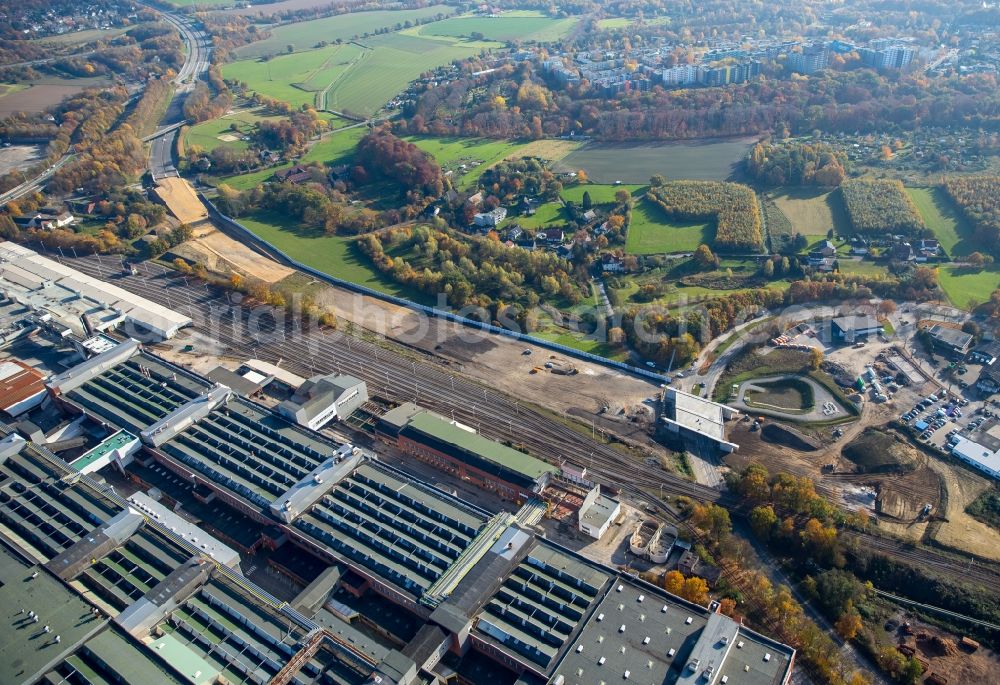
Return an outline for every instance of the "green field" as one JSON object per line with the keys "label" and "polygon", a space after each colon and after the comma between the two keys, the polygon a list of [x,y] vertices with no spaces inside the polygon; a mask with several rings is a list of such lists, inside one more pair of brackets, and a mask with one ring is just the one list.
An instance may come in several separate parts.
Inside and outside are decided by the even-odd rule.
{"label": "green field", "polygon": [[243,60],[224,65],[223,72],[225,79],[243,81],[253,90],[296,106],[307,105],[316,107],[318,94],[342,78],[362,60],[367,51],[354,44],[344,44],[277,57],[267,61]]}
{"label": "green field", "polygon": [[284,55],[267,61],[243,60],[225,65],[224,78],[245,81],[250,89],[295,105],[310,104],[321,108],[369,116],[375,113],[423,73],[477,53],[482,44],[471,45],[392,33],[367,39],[364,47],[351,43]]}
{"label": "green field", "polygon": [[423,302],[426,298],[385,278],[372,267],[365,256],[355,248],[353,237],[328,236],[319,230],[306,228],[295,222],[288,222],[283,217],[267,212],[259,212],[252,216],[240,218],[239,222],[256,235],[274,245],[295,260],[335,277],[372,288],[378,291]]}
{"label": "green field", "polygon": [[755,141],[749,138],[733,139],[708,139],[677,142],[617,143],[590,143],[568,155],[558,166],[567,170],[585,169],[593,183],[612,184],[618,182],[629,184],[646,184],[653,175],[661,174],[668,179],[714,180],[721,181],[731,178]]}
{"label": "green field", "polygon": [[633,207],[626,243],[626,253],[642,255],[687,252],[692,252],[702,243],[711,245],[714,234],[714,226],[710,223],[692,223],[673,222],[667,219],[661,209],[647,200],[642,200]]}
{"label": "green field", "polygon": [[422,150],[433,157],[446,172],[451,172],[454,185],[459,188],[467,188],[475,185],[483,171],[515,153],[525,145],[516,142],[475,138],[406,136],[405,139],[415,144]]}
{"label": "green field", "polygon": [[[185,135],[184,142],[186,146],[196,145],[208,152],[220,146],[224,146],[242,150],[247,148],[247,142],[240,140],[229,141],[220,139],[220,136],[233,136],[248,135],[253,132],[255,125],[261,121],[278,121],[286,117],[278,115],[262,115],[252,110],[239,110],[212,120],[200,123],[189,128]],[[323,112],[319,114],[322,120],[326,121],[331,130],[344,126],[350,122],[332,114]],[[237,125],[238,132],[232,130],[233,123]]]}
{"label": "green field", "polygon": [[[314,144],[302,158],[305,163],[316,161],[332,166],[349,163],[358,142],[366,133],[366,127],[360,126],[327,134],[318,142]],[[239,191],[249,190],[269,180],[277,171],[290,167],[290,163],[260,170],[252,173],[223,177],[216,180],[215,185],[225,184]]]}
{"label": "green field", "polygon": [[499,17],[467,16],[450,18],[420,27],[419,34],[425,36],[442,36],[464,38],[469,38],[478,33],[487,40],[508,41],[532,41],[545,42],[558,40],[565,37],[578,22],[578,18],[555,19],[531,12],[519,12],[517,13],[505,13]]}
{"label": "green field", "polygon": [[606,184],[587,184],[575,184],[564,189],[561,195],[564,200],[582,204],[584,192],[588,192],[594,205],[615,203],[615,195],[617,191],[624,189],[635,195],[645,186],[633,184],[612,185]]}
{"label": "green field", "polygon": [[794,233],[799,233],[810,238],[826,239],[828,231],[832,228],[837,235],[849,235],[851,231],[849,222],[839,194],[835,191],[825,191],[813,188],[787,188],[770,193],[774,203],[790,222]]}
{"label": "green field", "polygon": [[378,30],[418,19],[424,20],[440,14],[449,14],[453,12],[453,8],[441,4],[413,10],[382,10],[359,12],[333,16],[309,21],[292,23],[273,28],[268,39],[239,48],[236,52],[237,59],[245,59],[285,53],[291,44],[296,52],[309,50],[322,41],[332,43],[338,40],[346,41]]}
{"label": "green field", "polygon": [[964,256],[978,250],[990,252],[989,248],[979,245],[974,237],[974,231],[972,227],[947,196],[944,190],[938,186],[929,188],[906,188],[907,192],[928,228],[932,230],[946,252],[951,257]]}
{"label": "green field", "polygon": [[979,271],[974,271],[954,265],[950,265],[939,268],[939,280],[941,287],[951,302],[957,307],[966,308],[973,304],[981,304],[988,301],[992,292],[1000,286],[1000,265],[994,265]]}

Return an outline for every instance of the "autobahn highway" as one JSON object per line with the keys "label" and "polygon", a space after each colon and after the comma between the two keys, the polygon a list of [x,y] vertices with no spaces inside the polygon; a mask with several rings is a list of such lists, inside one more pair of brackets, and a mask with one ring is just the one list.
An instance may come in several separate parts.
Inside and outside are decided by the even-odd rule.
{"label": "autobahn highway", "polygon": [[171,24],[178,30],[187,49],[185,61],[174,80],[177,85],[173,98],[160,124],[161,130],[149,138],[150,150],[148,167],[154,179],[178,175],[174,163],[173,154],[179,126],[184,121],[183,104],[187,96],[194,88],[199,78],[209,67],[211,56],[211,46],[207,34],[196,26],[185,16],[150,7],[158,11],[165,21]]}
{"label": "autobahn highway", "polygon": [[[279,330],[262,334],[252,331],[251,316],[247,307],[231,308],[225,292],[189,280],[164,266],[148,263],[139,265],[137,276],[123,274],[117,259],[108,256],[61,260],[91,276],[96,276],[192,317],[195,331],[206,346],[216,339],[223,347],[217,353],[246,358],[258,357],[304,376],[335,371],[354,375],[366,381],[375,393],[395,401],[412,401],[473,427],[492,439],[520,444],[539,457],[554,463],[570,460],[588,467],[597,482],[627,491],[686,496],[735,508],[739,505],[734,495],[688,481],[658,468],[649,466],[609,445],[591,439],[587,430],[576,430],[508,396],[460,376],[425,354],[379,345],[344,333],[315,330],[295,331],[289,321]],[[862,550],[866,549],[904,560],[916,566],[1000,593],[1000,571],[995,564],[976,563],[930,548],[913,546],[872,534],[845,532],[845,538]]]}

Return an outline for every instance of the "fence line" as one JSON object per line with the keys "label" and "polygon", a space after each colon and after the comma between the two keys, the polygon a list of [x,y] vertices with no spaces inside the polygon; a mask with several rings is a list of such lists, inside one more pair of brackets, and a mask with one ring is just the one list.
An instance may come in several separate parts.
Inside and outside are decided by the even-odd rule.
{"label": "fence line", "polygon": [[223,213],[200,191],[198,195],[213,220],[239,233],[277,260],[333,285],[416,311],[475,329],[481,330],[532,344],[604,366],[636,375],[662,383],[669,382],[669,378],[659,373],[614,360],[530,335],[470,319],[446,310],[424,305],[336,277],[294,260],[277,247],[266,241],[232,218]]}

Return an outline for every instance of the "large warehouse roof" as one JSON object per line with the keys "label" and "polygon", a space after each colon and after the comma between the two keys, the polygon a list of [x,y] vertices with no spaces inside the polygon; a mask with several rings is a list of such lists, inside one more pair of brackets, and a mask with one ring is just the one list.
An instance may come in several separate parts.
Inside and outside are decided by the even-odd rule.
{"label": "large warehouse roof", "polygon": [[431,412],[421,412],[412,417],[402,432],[404,436],[411,431],[427,436],[455,449],[485,460],[497,466],[523,476],[533,483],[545,474],[559,472],[557,467],[524,453],[484,437],[473,431],[467,430],[444,418]]}
{"label": "large warehouse roof", "polygon": [[190,318],[102,280],[87,275],[12,242],[0,242],[0,292],[34,311],[48,314],[55,321],[81,337],[87,337],[91,330],[103,330],[114,327],[123,320],[133,322],[164,338],[170,338],[181,328],[192,323]]}

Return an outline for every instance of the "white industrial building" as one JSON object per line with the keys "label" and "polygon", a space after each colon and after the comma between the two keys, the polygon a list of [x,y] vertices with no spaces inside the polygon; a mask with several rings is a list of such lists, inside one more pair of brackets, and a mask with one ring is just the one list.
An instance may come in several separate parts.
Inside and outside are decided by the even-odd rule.
{"label": "white industrial building", "polygon": [[277,412],[292,421],[315,431],[336,418],[346,418],[368,400],[367,383],[354,377],[345,375],[337,375],[321,376],[317,375],[304,382],[291,398],[278,405]]}
{"label": "white industrial building", "polygon": [[705,440],[716,445],[722,452],[729,453],[738,450],[738,444],[725,440],[725,421],[739,415],[739,410],[672,388],[667,388],[664,398],[664,413],[663,420],[668,430],[688,439]]}
{"label": "white industrial building", "polygon": [[1000,450],[993,451],[976,442],[963,437],[959,437],[952,447],[952,455],[965,462],[974,468],[995,479],[1000,479]]}
{"label": "white industrial building", "polygon": [[619,516],[621,512],[621,505],[618,500],[601,494],[599,485],[595,485],[586,496],[579,510],[579,530],[595,539],[600,540],[610,526]]}
{"label": "white industrial building", "polygon": [[[172,338],[179,329],[193,323],[190,318],[104,281],[87,275],[12,242],[4,241],[0,243],[0,294],[32,311],[38,321],[66,336],[72,334],[80,338],[86,338],[100,332],[112,329],[124,323],[133,324],[161,339]],[[131,336],[138,336],[140,332],[128,331]]]}

